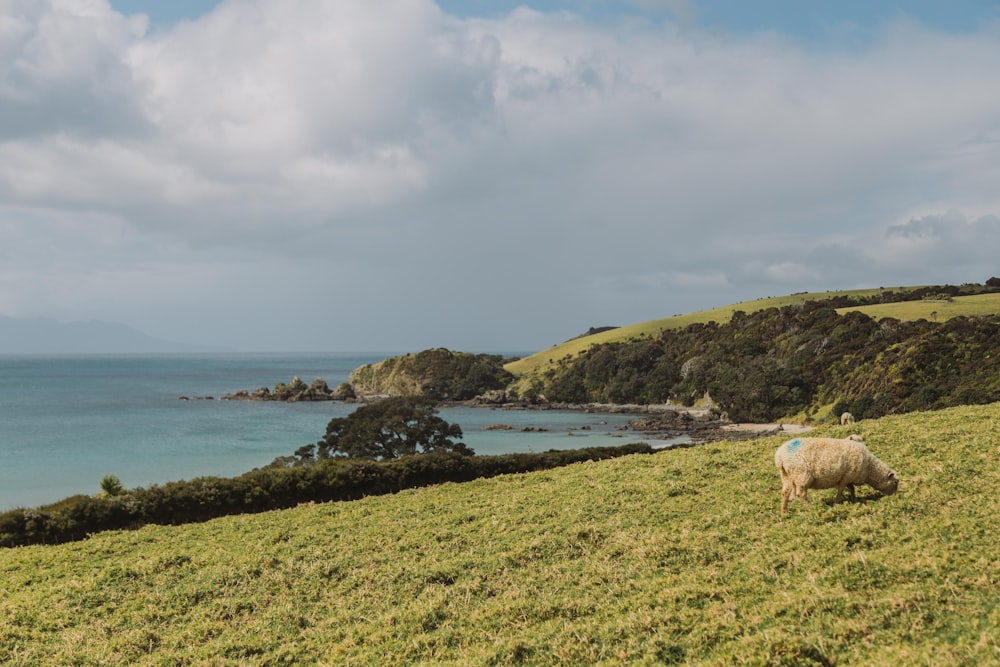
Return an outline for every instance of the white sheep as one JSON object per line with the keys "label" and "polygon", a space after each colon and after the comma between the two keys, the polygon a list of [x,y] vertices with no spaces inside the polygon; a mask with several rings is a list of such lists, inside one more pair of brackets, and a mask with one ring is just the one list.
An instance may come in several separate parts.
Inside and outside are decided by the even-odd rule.
{"label": "white sheep", "polygon": [[855,423],[855,419],[853,415],[849,412],[843,412],[840,418],[841,425],[849,425]]}
{"label": "white sheep", "polygon": [[842,499],[844,489],[848,488],[853,498],[855,484],[867,484],[886,495],[894,494],[898,488],[898,478],[890,468],[869,451],[860,435],[852,435],[845,439],[823,438],[795,438],[784,443],[776,450],[774,460],[782,479],[782,495],[781,512],[785,515],[790,497],[794,495],[809,505],[806,494],[808,489],[820,489],[837,488],[836,502]]}

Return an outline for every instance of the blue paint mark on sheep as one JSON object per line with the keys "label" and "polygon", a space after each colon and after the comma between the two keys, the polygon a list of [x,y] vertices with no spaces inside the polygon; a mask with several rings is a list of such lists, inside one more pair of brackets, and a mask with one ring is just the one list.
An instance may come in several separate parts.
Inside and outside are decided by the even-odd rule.
{"label": "blue paint mark on sheep", "polygon": [[802,444],[801,440],[797,439],[793,439],[787,443],[786,447],[788,452],[795,452]]}

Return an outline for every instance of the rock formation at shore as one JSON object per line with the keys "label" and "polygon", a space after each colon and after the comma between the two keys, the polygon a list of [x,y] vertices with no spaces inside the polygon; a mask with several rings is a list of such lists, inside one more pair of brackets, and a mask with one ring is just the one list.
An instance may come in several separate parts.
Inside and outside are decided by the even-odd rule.
{"label": "rock formation at shore", "polygon": [[736,428],[726,420],[713,411],[694,411],[681,409],[656,412],[630,421],[628,426],[635,431],[657,437],[668,438],[683,434],[690,435],[693,444],[721,440],[738,440],[753,439],[778,433],[784,428],[780,425],[776,425],[772,428],[754,429]]}
{"label": "rock formation at shore", "polygon": [[252,391],[244,389],[222,396],[222,400],[277,401],[287,402],[310,401],[355,401],[356,396],[350,384],[346,383],[340,385],[335,390],[331,390],[325,381],[320,378],[315,379],[311,384],[307,385],[296,375],[290,383],[279,383],[272,389],[261,387]]}

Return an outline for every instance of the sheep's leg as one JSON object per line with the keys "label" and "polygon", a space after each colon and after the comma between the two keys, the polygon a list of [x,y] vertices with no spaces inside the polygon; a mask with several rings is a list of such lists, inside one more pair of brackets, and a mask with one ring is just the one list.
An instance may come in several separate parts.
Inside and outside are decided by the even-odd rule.
{"label": "sheep's leg", "polygon": [[796,486],[794,482],[784,469],[780,468],[782,484],[782,490],[781,495],[782,499],[781,506],[781,514],[787,514],[787,507],[790,499],[795,492]]}
{"label": "sheep's leg", "polygon": [[835,503],[840,502],[843,498],[843,493],[846,488],[851,501],[856,500],[855,489],[855,485],[851,483],[841,483],[838,487],[837,494],[835,498]]}
{"label": "sheep's leg", "polygon": [[797,489],[797,496],[803,503],[807,505],[811,505],[811,504],[807,497],[807,486],[802,486]]}

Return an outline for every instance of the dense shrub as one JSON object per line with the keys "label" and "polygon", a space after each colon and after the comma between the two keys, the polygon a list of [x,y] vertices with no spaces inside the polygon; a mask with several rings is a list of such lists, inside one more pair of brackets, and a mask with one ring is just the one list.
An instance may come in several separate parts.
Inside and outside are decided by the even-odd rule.
{"label": "dense shrub", "polygon": [[598,460],[654,451],[648,444],[631,445],[496,456],[469,456],[454,452],[434,452],[381,462],[351,459],[325,459],[308,466],[258,469],[234,478],[205,477],[136,489],[116,496],[72,496],[54,504],[32,509],[19,508],[0,514],[0,546],[7,547],[35,544],[52,544],[81,539],[103,530],[135,528],[145,524],[180,524],[206,520],[220,516],[292,507],[305,502],[346,501],[444,482],[463,482],[481,478],[546,469],[588,460]]}

